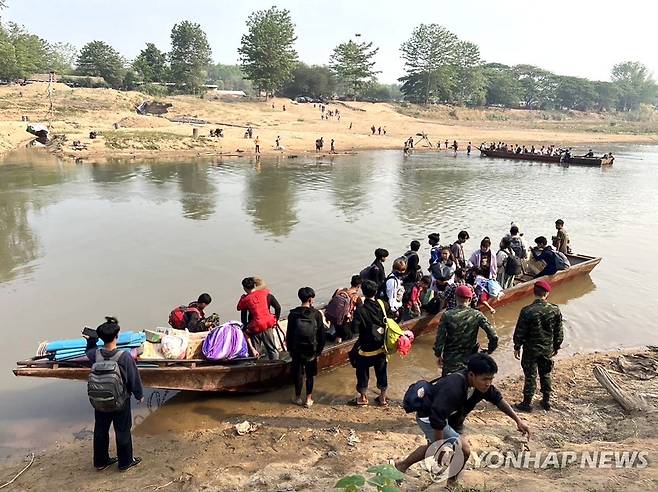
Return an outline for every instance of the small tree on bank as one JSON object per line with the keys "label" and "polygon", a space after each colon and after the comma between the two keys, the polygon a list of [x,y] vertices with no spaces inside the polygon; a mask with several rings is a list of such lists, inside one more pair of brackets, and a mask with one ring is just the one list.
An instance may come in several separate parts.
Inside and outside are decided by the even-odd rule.
{"label": "small tree on bank", "polygon": [[184,21],[173,26],[171,33],[171,41],[172,47],[170,55],[171,73],[172,81],[180,86],[184,86],[191,92],[196,92],[205,81],[206,75],[205,69],[211,60],[211,49],[205,33],[201,28],[199,24],[188,21]]}
{"label": "small tree on bank", "polygon": [[125,61],[117,51],[105,42],[101,41],[93,41],[88,43],[82,48],[78,57],[76,71],[78,75],[87,76],[96,76],[103,77],[108,84],[113,88],[119,88],[122,86],[125,73]]}
{"label": "small tree on bank", "polygon": [[297,61],[297,53],[293,46],[296,38],[294,26],[288,10],[280,10],[275,7],[269,9],[253,12],[249,17],[247,21],[248,32],[242,36],[239,52],[243,70],[247,77],[255,85],[259,92],[265,91],[266,98],[282,87],[291,77]]}
{"label": "small tree on bank", "polygon": [[345,84],[349,89],[348,95],[355,99],[370,82],[374,81],[376,74],[381,72],[373,70],[375,63],[373,59],[380,48],[373,48],[372,43],[356,43],[351,40],[346,43],[339,44],[334,50],[330,60],[330,67],[335,74],[339,82]]}

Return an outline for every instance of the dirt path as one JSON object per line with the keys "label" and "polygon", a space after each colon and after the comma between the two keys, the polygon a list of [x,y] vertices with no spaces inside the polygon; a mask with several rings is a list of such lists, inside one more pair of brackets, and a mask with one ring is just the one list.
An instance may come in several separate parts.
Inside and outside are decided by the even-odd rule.
{"label": "dirt path", "polygon": [[[292,406],[284,413],[274,411],[254,416],[246,405],[243,414],[213,415],[216,425],[204,430],[153,437],[136,432],[135,447],[145,463],[122,475],[112,469],[99,474],[90,467],[91,439],[38,454],[31,468],[9,490],[43,491],[50,490],[153,490],[164,485],[166,491],[186,490],[276,491],[331,490],[338,479],[351,473],[363,473],[369,466],[384,463],[389,459],[402,457],[423,442],[412,417],[405,414],[397,403],[387,408],[356,408],[342,404],[348,399],[337,396],[332,405],[316,404],[311,410]],[[554,375],[556,401],[552,412],[538,410],[526,416],[534,435],[527,445],[506,417],[490,406],[478,407],[467,421],[467,432],[473,451],[506,453],[527,449],[532,452],[646,451],[649,464],[646,468],[604,469],[581,468],[576,465],[555,469],[476,468],[472,459],[463,474],[462,485],[469,491],[492,491],[655,490],[658,486],[658,469],[654,464],[658,454],[657,416],[655,412],[633,415],[626,414],[591,375],[593,366],[598,364],[613,370],[613,375],[631,391],[642,394],[654,408],[658,400],[658,378],[655,373],[646,373],[652,379],[644,380],[623,376],[616,362],[618,354],[595,354],[560,360]],[[417,465],[410,470],[400,489],[410,491],[442,489]],[[501,381],[499,386],[510,402],[517,401],[521,391],[521,381],[519,377]],[[24,465],[17,461],[0,466],[0,484],[12,478]],[[233,425],[243,420],[262,424],[255,432],[242,436],[236,434]],[[175,406],[160,409],[176,419]],[[644,353],[658,360],[656,352]]]}
{"label": "dirt path", "polygon": [[[293,103],[289,100],[275,99],[267,102],[223,101],[183,96],[155,98],[136,92],[120,92],[109,89],[73,89],[63,84],[54,84],[52,133],[65,136],[51,148],[59,155],[98,162],[108,158],[218,156],[249,156],[255,153],[254,139],[244,139],[245,128],[252,126],[259,139],[262,154],[288,156],[315,154],[314,141],[324,136],[323,154],[330,153],[330,142],[335,139],[336,154],[369,149],[402,149],[404,141],[412,135],[418,141],[418,132],[426,132],[435,147],[438,142],[457,140],[463,153],[469,140],[474,145],[493,140],[532,145],[552,144],[563,146],[584,143],[599,144],[596,151],[607,152],[606,144],[616,142],[653,143],[656,136],[646,124],[612,121],[610,116],[574,112],[554,114],[539,112],[495,109],[481,110],[441,107],[427,111],[411,106],[403,107],[382,103],[329,103],[327,110],[339,110],[340,118],[321,119],[320,105]],[[50,118],[46,84],[35,83],[27,86],[0,86],[0,153],[24,144],[31,136],[25,132],[26,123],[20,120],[24,115],[32,122],[47,122]],[[172,107],[164,117],[136,115],[135,108],[141,101],[155,99],[171,103]],[[192,118],[203,120],[208,124],[174,123],[171,119]],[[224,127],[225,138],[209,137],[210,129]],[[275,141],[278,136],[285,150],[275,150]],[[72,144],[79,140],[85,148],[77,151]],[[92,140],[88,136],[93,129],[100,137]],[[383,130],[373,135],[370,129],[372,125]],[[198,138],[192,138],[193,128],[198,131]]]}

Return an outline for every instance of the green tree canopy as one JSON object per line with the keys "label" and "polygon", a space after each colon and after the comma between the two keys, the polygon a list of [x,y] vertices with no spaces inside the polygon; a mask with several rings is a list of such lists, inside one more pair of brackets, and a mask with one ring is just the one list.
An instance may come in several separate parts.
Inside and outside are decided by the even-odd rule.
{"label": "green tree canopy", "polygon": [[460,41],[455,47],[454,71],[455,75],[454,101],[461,105],[475,106],[484,104],[486,97],[486,87],[487,81],[483,73],[481,66],[481,60],[479,48],[476,44],[466,41]]}
{"label": "green tree canopy", "polygon": [[81,50],[77,60],[77,66],[76,71],[78,75],[87,76],[96,76],[103,77],[108,84],[113,88],[121,88],[125,71],[125,61],[117,51],[105,42],[101,41],[92,41],[84,46]]}
{"label": "green tree canopy", "polygon": [[293,98],[299,96],[308,96],[316,98],[323,97],[329,97],[334,94],[336,86],[336,82],[332,71],[326,66],[315,65],[311,66],[299,62],[294,69],[292,75],[292,79],[283,87],[282,94],[288,97]]}
{"label": "green tree canopy", "polygon": [[618,106],[618,110],[625,111],[636,109],[642,104],[646,104],[653,103],[657,93],[657,86],[646,66],[639,62],[633,61],[627,61],[615,65],[612,70],[611,79],[617,86],[619,91]]}
{"label": "green tree canopy", "polygon": [[180,86],[185,86],[189,91],[194,92],[205,82],[206,74],[205,69],[210,62],[211,50],[205,33],[201,28],[199,24],[188,21],[184,21],[173,26],[171,33],[171,40],[172,48],[170,54],[171,73],[172,81]]}
{"label": "green tree canopy", "polygon": [[406,75],[399,80],[403,83],[401,90],[407,100],[425,104],[440,101],[446,101],[452,98],[452,94],[456,83],[454,70],[457,56],[458,37],[447,29],[437,24],[422,24],[414,29],[410,38],[401,45],[402,58],[405,62]]}
{"label": "green tree canopy", "polygon": [[152,43],[147,43],[146,46],[134,60],[131,66],[143,83],[160,82],[165,82],[167,74],[167,57],[166,53],[161,51]]}
{"label": "green tree canopy", "polygon": [[555,76],[550,72],[531,65],[518,65],[513,68],[520,83],[522,90],[522,102],[527,109],[537,109],[551,107],[554,101],[555,91]]}
{"label": "green tree canopy", "polygon": [[76,47],[69,43],[57,42],[58,43],[48,44],[47,53],[47,63],[49,71],[53,71],[59,74],[69,74],[73,72],[78,55],[78,51]]}
{"label": "green tree canopy", "polygon": [[368,42],[356,43],[350,39],[348,42],[339,44],[334,50],[330,60],[330,65],[331,69],[336,75],[338,82],[346,86],[347,95],[356,98],[367,85],[375,79],[376,75],[379,71],[374,70],[375,61],[373,60],[379,49],[380,48],[373,48],[373,42]]}
{"label": "green tree canopy", "polygon": [[220,89],[227,90],[241,90],[247,93],[251,92],[253,88],[250,80],[246,79],[245,73],[242,70],[241,66],[237,65],[232,65],[216,64],[208,66],[208,79],[210,83],[217,84]]}
{"label": "green tree canopy", "polygon": [[486,104],[509,107],[517,107],[522,99],[522,89],[520,83],[516,74],[509,66],[496,63],[489,63],[482,67],[483,74],[486,80]]}
{"label": "green tree canopy", "polygon": [[246,75],[260,91],[265,91],[266,97],[281,88],[290,79],[297,60],[297,53],[293,46],[297,38],[295,34],[295,28],[288,10],[271,7],[270,9],[253,12],[248,18],[247,23],[248,32],[241,37],[241,45],[238,49],[242,65],[242,69]]}

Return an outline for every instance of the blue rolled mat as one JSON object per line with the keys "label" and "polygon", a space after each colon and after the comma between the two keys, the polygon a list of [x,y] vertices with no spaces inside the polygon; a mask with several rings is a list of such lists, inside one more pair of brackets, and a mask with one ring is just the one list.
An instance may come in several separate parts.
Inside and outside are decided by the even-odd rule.
{"label": "blue rolled mat", "polygon": [[[82,337],[74,339],[68,339],[49,342],[46,347],[46,352],[56,352],[60,350],[73,349],[80,349],[84,352],[87,342],[85,338]],[[125,332],[119,332],[118,345],[139,345],[145,342],[146,336],[144,332],[136,332],[129,331]],[[98,339],[98,345],[99,347],[103,345],[103,341]]]}

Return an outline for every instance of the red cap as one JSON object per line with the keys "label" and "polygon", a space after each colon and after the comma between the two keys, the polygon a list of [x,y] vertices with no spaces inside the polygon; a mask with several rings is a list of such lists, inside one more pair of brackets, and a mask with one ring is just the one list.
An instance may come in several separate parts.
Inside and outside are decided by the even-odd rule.
{"label": "red cap", "polygon": [[546,281],[542,280],[535,282],[535,286],[540,288],[547,292],[551,292],[552,288],[550,284]]}
{"label": "red cap", "polygon": [[462,298],[467,299],[471,299],[474,295],[473,291],[469,286],[465,285],[460,285],[455,291],[455,295]]}

